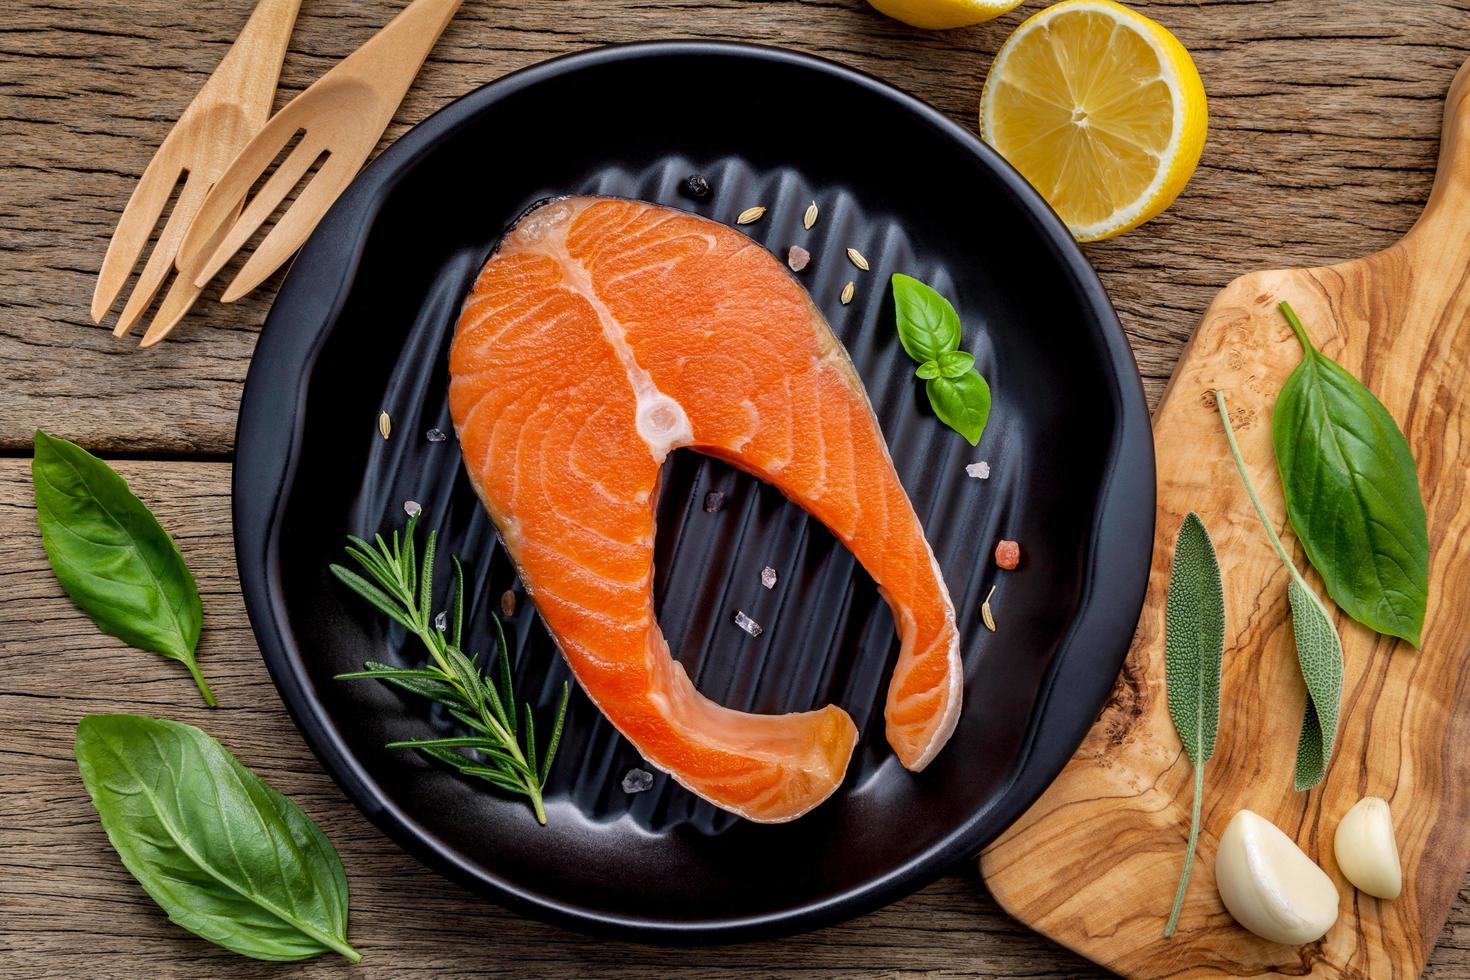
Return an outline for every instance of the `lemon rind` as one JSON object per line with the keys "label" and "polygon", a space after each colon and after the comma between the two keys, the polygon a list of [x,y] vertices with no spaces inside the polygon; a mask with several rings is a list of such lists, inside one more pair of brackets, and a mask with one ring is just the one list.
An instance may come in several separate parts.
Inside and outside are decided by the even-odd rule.
{"label": "lemon rind", "polygon": [[981,24],[997,18],[1017,8],[1025,0],[947,0],[942,4],[936,5],[942,12],[936,15],[933,9],[924,12],[920,3],[889,0],[869,0],[870,5],[885,15],[913,27],[931,30],[948,30]]}
{"label": "lemon rind", "polygon": [[[1076,11],[1098,12],[1143,38],[1159,60],[1161,71],[1159,78],[1168,88],[1174,110],[1169,142],[1159,156],[1161,163],[1148,187],[1133,201],[1101,221],[1083,225],[1067,224],[1077,241],[1088,242],[1109,238],[1138,226],[1164,210],[1176,199],[1187,180],[1180,180],[1180,171],[1190,172],[1197,162],[1198,154],[1186,163],[1182,158],[1183,140],[1190,114],[1185,103],[1184,83],[1204,89],[1186,49],[1160,25],[1112,0],[1065,0],[1034,14],[1021,23],[1003,45],[990,69],[981,97],[981,133],[988,143],[994,130],[990,94],[992,81],[1003,76],[1006,62],[1021,40],[1059,15]],[[1180,77],[1186,69],[1194,78]],[[1170,183],[1180,185],[1170,192]]]}

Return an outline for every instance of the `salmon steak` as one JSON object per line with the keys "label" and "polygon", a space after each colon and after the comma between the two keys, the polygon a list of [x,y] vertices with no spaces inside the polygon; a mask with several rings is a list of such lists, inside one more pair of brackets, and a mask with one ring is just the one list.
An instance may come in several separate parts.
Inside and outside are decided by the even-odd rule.
{"label": "salmon steak", "polygon": [[896,473],[876,417],[846,351],[804,289],[772,254],[733,228],[678,210],[621,198],[575,197],[547,202],[521,217],[486,263],[464,304],[450,353],[450,406],[468,472],[533,602],[586,694],[647,760],[703,799],[755,822],[793,820],[825,800],[842,782],[859,733],[848,713],[834,705],[779,716],[735,711],[704,698],[672,655],[654,615],[654,522],[661,467],[670,450],[685,447],[724,460],[771,484],[829,528],[875,580],[892,611],[901,644],[884,709],[887,740],[904,766],[919,772],[935,757],[955,729],[962,702],[962,667],[953,605],[922,527]]}

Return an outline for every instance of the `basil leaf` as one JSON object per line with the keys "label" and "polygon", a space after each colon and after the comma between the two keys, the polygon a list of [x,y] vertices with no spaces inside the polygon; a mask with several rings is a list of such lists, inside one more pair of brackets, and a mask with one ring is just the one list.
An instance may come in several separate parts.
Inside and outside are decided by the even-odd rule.
{"label": "basil leaf", "polygon": [[1307,699],[1299,738],[1294,779],[1295,790],[1302,791],[1314,787],[1324,778],[1333,750],[1339,717],[1344,668],[1340,640],[1330,615],[1321,601],[1294,570],[1288,586],[1288,597],[1292,612],[1293,633],[1300,667],[1307,690]]}
{"label": "basil leaf", "polygon": [[32,471],[36,508],[43,545],[55,575],[69,596],[101,630],[131,645],[185,664],[209,706],[217,704],[197,665],[195,654],[202,622],[202,607],[196,583],[175,543],[144,504],[131,492],[126,481],[105,463],[68,440],[54,438],[36,430]]}
{"label": "basil leaf", "polygon": [[1383,634],[1402,638],[1419,647],[1428,598],[1429,549],[1426,514],[1413,457],[1403,433],[1381,402],[1351,374],[1315,349],[1296,314],[1284,303],[1280,306],[1303,347],[1304,357],[1279,394],[1272,416],[1272,437],[1292,526],[1333,601],[1355,620]]}
{"label": "basil leaf", "polygon": [[991,393],[987,382],[977,371],[970,370],[956,378],[942,377],[927,381],[926,388],[931,406],[940,420],[961,434],[973,446],[978,444],[987,423],[991,404]]}
{"label": "basil leaf", "polygon": [[917,279],[901,274],[894,274],[891,279],[897,317],[897,329],[900,341],[905,350],[913,359],[922,363],[937,359],[941,353],[957,349],[961,338],[960,320],[952,305],[941,294]]}
{"label": "basil leaf", "polygon": [[956,350],[943,352],[937,359],[938,372],[945,378],[955,379],[972,369],[975,362],[974,356],[968,352]]}
{"label": "basil leaf", "polygon": [[1194,786],[1191,825],[1185,861],[1164,935],[1168,939],[1174,934],[1192,870],[1200,828],[1204,765],[1214,752],[1219,718],[1225,618],[1223,590],[1217,555],[1207,530],[1197,514],[1189,513],[1177,536],[1166,605],[1166,690],[1169,713],[1194,770]]}
{"label": "basil leaf", "polygon": [[920,365],[915,373],[917,377],[926,380],[931,380],[940,376],[941,372],[938,360],[929,360]]}
{"label": "basil leaf", "polygon": [[175,923],[213,943],[252,958],[277,961],[300,960],[332,949],[356,963],[362,955],[347,943],[348,888],[340,857],[318,827],[293,803],[258,778],[200,729],[176,722],[133,715],[91,715],[78,724],[75,751],[81,775],[110,840],[128,870]]}

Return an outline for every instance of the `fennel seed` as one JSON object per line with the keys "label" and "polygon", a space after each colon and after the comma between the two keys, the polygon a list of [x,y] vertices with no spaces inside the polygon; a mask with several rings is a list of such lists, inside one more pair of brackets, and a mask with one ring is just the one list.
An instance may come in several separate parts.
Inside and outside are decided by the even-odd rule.
{"label": "fennel seed", "polygon": [[840,296],[840,300],[843,305],[848,305],[853,299],[855,292],[855,282],[849,281],[844,287]]}
{"label": "fennel seed", "polygon": [[805,211],[803,218],[803,226],[806,230],[810,230],[814,226],[818,219],[819,211],[817,204],[814,200]]}
{"label": "fennel seed", "polygon": [[981,611],[982,619],[986,627],[993,633],[997,631],[990,602],[996,588],[994,584],[981,606]]}
{"label": "fennel seed", "polygon": [[742,211],[737,217],[736,221],[737,225],[745,225],[753,223],[759,220],[765,213],[767,209],[763,206],[753,206]]}
{"label": "fennel seed", "polygon": [[377,421],[378,430],[381,438],[385,440],[389,439],[391,432],[391,418],[385,410],[380,412]]}
{"label": "fennel seed", "polygon": [[871,270],[867,259],[855,248],[849,247],[846,251],[847,256],[854,266],[865,272]]}

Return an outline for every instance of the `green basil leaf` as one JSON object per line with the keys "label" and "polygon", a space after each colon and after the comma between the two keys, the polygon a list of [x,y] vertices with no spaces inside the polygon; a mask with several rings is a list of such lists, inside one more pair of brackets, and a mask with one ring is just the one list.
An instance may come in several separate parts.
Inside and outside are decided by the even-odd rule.
{"label": "green basil leaf", "polygon": [[362,955],[347,943],[348,888],[340,857],[318,827],[293,803],[267,785],[200,729],[176,722],[133,715],[91,715],[78,724],[75,751],[81,775],[110,840],[128,870],[175,923],[213,943],[252,958],[277,961],[300,960],[332,949],[356,963]]}
{"label": "green basil leaf", "polygon": [[1272,416],[1272,436],[1292,527],[1334,602],[1353,618],[1376,631],[1420,645],[1428,594],[1429,549],[1426,514],[1413,457],[1403,433],[1381,402],[1345,369],[1317,351],[1290,307],[1283,303],[1282,309],[1304,348],[1304,357],[1279,394]]}
{"label": "green basil leaf", "polygon": [[1193,767],[1194,787],[1191,826],[1185,861],[1163,937],[1173,936],[1186,893],[1198,842],[1205,764],[1214,752],[1219,718],[1225,615],[1222,581],[1215,548],[1201,519],[1191,511],[1177,535],[1166,605],[1166,693],[1170,716]]}
{"label": "green basil leaf", "polygon": [[926,380],[931,380],[940,376],[941,372],[939,362],[935,360],[929,360],[920,365],[915,373],[917,377]]}
{"label": "green basil leaf", "polygon": [[955,350],[942,353],[937,359],[938,372],[944,377],[950,379],[955,379],[971,370],[975,362],[974,355],[964,351]]}
{"label": "green basil leaf", "polygon": [[183,663],[194,678],[207,704],[213,706],[216,702],[196,663],[195,652],[202,623],[202,607],[196,583],[175,543],[120,475],[100,460],[73,443],[36,431],[32,467],[33,487],[42,542],[54,573],[66,592],[101,630],[131,645]]}
{"label": "green basil leaf", "polygon": [[941,294],[917,279],[901,274],[894,274],[891,279],[897,317],[897,329],[900,341],[906,352],[915,360],[921,363],[937,359],[941,353],[957,349],[961,338],[961,327],[958,315],[951,304]]}
{"label": "green basil leaf", "polygon": [[988,384],[978,372],[971,370],[955,378],[939,378],[927,381],[926,388],[931,406],[940,420],[958,432],[973,446],[978,444],[987,423],[991,404],[991,396]]}
{"label": "green basil leaf", "polygon": [[1323,604],[1294,570],[1288,586],[1288,597],[1292,612],[1293,633],[1300,667],[1307,691],[1307,699],[1299,739],[1294,778],[1295,790],[1302,791],[1315,787],[1324,777],[1333,752],[1339,717],[1344,671],[1341,643],[1331,617]]}

